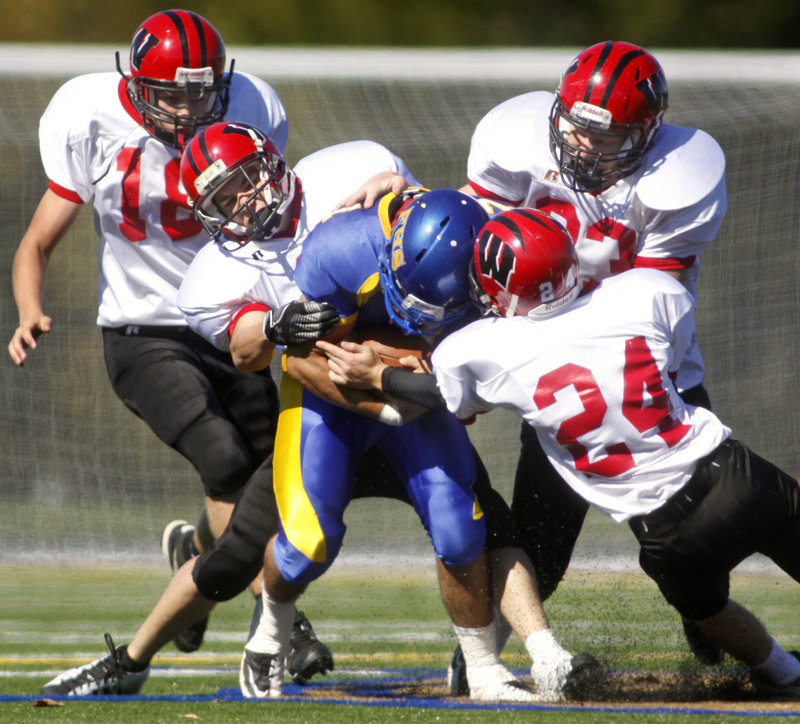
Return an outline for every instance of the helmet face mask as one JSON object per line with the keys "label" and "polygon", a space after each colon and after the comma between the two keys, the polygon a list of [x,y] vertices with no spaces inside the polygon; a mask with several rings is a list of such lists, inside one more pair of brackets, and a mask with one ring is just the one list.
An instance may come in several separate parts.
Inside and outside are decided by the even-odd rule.
{"label": "helmet face mask", "polygon": [[599,128],[597,123],[569,113],[562,102],[556,101],[551,112],[550,127],[551,149],[558,163],[564,181],[572,190],[602,191],[636,170],[642,161],[644,132],[641,126],[630,124],[611,124]]}
{"label": "helmet face mask", "polygon": [[475,238],[488,217],[481,205],[474,198],[452,189],[437,189],[423,194],[397,213],[390,238],[379,261],[379,272],[387,312],[392,322],[407,334],[431,335],[440,332],[463,317],[471,308],[468,284],[468,270]]}
{"label": "helmet face mask", "polygon": [[574,191],[602,192],[638,168],[660,125],[667,107],[668,94],[666,79],[660,65],[652,55],[635,45],[618,41],[607,41],[588,48],[575,58],[562,77],[550,115],[550,147],[561,173],[562,181]]}
{"label": "helmet face mask", "polygon": [[117,53],[117,70],[126,78],[128,96],[141,117],[143,127],[152,135],[168,145],[181,149],[199,128],[221,120],[227,111],[233,66],[225,73],[225,48],[220,36],[210,23],[193,12],[174,10],[158,13],[145,20],[135,33],[130,52],[130,75],[123,74]]}
{"label": "helmet face mask", "polygon": [[234,249],[252,240],[269,239],[279,230],[294,198],[295,188],[295,176],[267,136],[249,125],[220,122],[205,129],[190,141],[181,162],[181,178],[193,202],[193,212],[213,238],[227,248]]}
{"label": "helmet face mask", "polygon": [[293,174],[286,171],[285,163],[282,159],[275,164],[264,158],[259,158],[231,169],[222,174],[217,189],[204,197],[204,202],[197,207],[197,214],[206,229],[223,244],[232,242],[237,247],[244,241],[269,238],[274,234],[281,221],[287,205],[285,201],[291,199],[293,188]]}

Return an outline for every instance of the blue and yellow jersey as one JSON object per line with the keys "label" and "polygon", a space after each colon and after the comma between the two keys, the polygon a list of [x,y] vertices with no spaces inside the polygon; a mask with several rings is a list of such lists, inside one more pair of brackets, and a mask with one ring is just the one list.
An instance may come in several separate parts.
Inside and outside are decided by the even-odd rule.
{"label": "blue and yellow jersey", "polygon": [[422,191],[417,189],[399,195],[387,194],[370,209],[354,208],[339,211],[315,227],[306,239],[293,279],[307,299],[332,303],[344,324],[356,321],[356,327],[390,324],[379,279],[379,260],[391,233],[391,222],[401,205]]}

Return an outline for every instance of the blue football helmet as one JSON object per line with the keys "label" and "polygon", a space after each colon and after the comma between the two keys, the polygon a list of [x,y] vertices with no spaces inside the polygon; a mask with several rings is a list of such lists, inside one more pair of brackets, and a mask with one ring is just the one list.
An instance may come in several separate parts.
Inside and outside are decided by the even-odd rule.
{"label": "blue football helmet", "polygon": [[386,308],[392,322],[408,334],[434,335],[462,317],[471,307],[468,275],[475,240],[481,227],[488,221],[488,214],[476,199],[453,189],[438,189],[424,193],[400,210],[394,221],[392,232],[380,261],[380,276]]}

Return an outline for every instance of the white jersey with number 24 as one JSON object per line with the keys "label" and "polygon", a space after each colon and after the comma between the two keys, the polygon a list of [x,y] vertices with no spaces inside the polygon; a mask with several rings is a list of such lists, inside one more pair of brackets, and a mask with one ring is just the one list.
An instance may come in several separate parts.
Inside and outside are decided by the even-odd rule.
{"label": "white jersey with number 24", "polygon": [[685,484],[694,472],[696,461],[712,451],[732,433],[711,411],[685,405],[671,381],[694,334],[694,299],[678,281],[658,270],[635,269],[603,281],[595,291],[582,297],[561,314],[545,320],[484,318],[446,337],[433,353],[433,364],[437,382],[450,410],[463,419],[499,406],[513,410],[535,428],[545,453],[565,481],[582,497],[618,521],[656,509]]}

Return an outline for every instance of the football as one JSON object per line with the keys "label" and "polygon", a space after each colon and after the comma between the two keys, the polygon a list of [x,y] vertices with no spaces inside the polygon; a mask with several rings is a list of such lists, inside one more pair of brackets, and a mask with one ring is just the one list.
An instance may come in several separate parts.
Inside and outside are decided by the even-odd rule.
{"label": "football", "polygon": [[404,357],[411,356],[426,360],[430,358],[431,349],[424,337],[417,335],[407,335],[397,328],[393,327],[376,326],[359,328],[346,337],[347,340],[371,347],[378,353],[384,363],[390,366],[401,366],[399,360]]}

